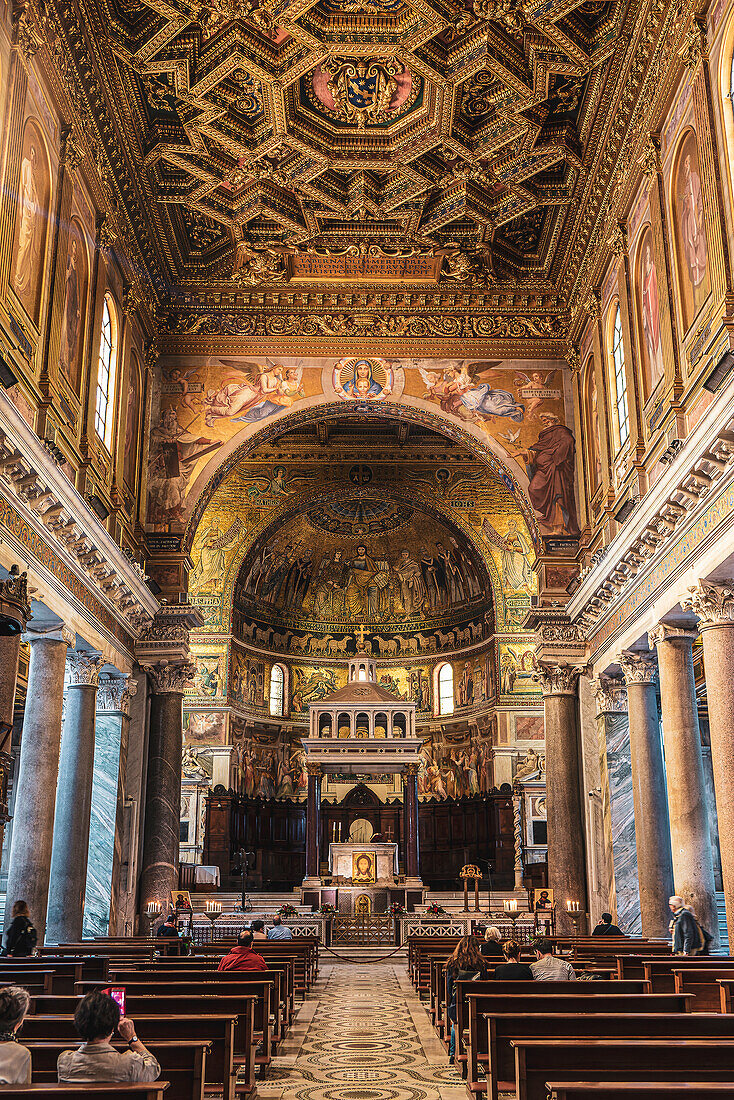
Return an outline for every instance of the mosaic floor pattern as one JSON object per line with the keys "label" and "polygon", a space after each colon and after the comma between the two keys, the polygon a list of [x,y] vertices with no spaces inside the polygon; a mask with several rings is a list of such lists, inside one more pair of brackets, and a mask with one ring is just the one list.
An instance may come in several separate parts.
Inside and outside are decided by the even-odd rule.
{"label": "mosaic floor pattern", "polygon": [[298,1018],[268,1078],[258,1085],[258,1096],[266,1100],[466,1100],[466,1090],[430,1026],[426,1011],[409,984],[402,960],[399,964],[379,963],[364,965],[341,963],[323,966],[319,982],[299,1013]]}

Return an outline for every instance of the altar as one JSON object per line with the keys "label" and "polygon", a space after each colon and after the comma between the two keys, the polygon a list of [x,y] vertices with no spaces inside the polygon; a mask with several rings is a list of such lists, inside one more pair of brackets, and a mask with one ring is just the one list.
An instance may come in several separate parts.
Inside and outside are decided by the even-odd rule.
{"label": "altar", "polygon": [[329,858],[328,862],[330,875],[346,885],[377,885],[384,886],[396,883],[398,872],[398,845],[394,843],[376,842],[363,843],[330,843],[329,848]]}

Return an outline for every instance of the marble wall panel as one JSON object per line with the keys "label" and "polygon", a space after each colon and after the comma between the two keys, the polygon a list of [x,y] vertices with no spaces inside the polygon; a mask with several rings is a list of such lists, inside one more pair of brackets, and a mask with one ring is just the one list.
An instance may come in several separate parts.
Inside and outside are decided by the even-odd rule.
{"label": "marble wall panel", "polygon": [[623,932],[632,935],[641,935],[640,909],[633,800],[628,718],[626,714],[608,714],[604,716],[606,728],[608,780],[609,784],[612,844],[618,923]]}

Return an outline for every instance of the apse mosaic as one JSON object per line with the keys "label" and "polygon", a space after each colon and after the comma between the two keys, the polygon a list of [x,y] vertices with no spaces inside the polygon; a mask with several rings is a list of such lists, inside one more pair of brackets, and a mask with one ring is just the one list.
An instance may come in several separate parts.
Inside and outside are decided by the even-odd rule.
{"label": "apse mosaic", "polygon": [[[442,420],[462,427],[495,454],[504,467],[508,492],[521,506],[529,506],[542,534],[578,536],[574,483],[575,439],[566,417],[564,372],[551,362],[539,365],[523,361],[347,358],[251,358],[216,355],[164,359],[158,409],[151,432],[148,523],[154,531],[183,532],[200,495],[212,475],[230,453],[232,441],[245,442],[261,425],[292,410],[309,409],[329,401],[369,407],[389,403],[427,410]],[[253,497],[287,493],[286,483],[276,481],[271,487],[252,484]]]}

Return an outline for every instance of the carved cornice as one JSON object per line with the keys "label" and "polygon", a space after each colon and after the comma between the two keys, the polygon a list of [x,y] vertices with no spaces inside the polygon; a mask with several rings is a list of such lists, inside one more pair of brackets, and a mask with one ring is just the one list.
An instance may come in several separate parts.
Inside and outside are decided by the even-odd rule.
{"label": "carved cornice", "polygon": [[188,603],[163,605],[148,628],[141,634],[136,646],[136,655],[139,663],[143,666],[164,661],[188,661],[190,653],[189,646],[190,632],[201,627],[203,623],[203,616],[198,608]]}
{"label": "carved cornice", "polygon": [[697,631],[663,622],[660,622],[657,627],[648,632],[648,645],[657,647],[660,644],[667,642],[677,643],[683,645],[692,645],[696,640],[698,636]]}
{"label": "carved cornice", "polygon": [[137,693],[137,681],[131,678],[128,673],[120,677],[107,677],[100,679],[97,695],[97,712],[121,713],[124,717],[129,717],[131,700]]}
{"label": "carved cornice", "polygon": [[72,651],[67,656],[67,668],[70,687],[98,687],[100,673],[107,660],[102,655],[81,651]]}
{"label": "carved cornice", "polygon": [[682,610],[691,610],[699,619],[699,629],[703,630],[711,626],[734,625],[734,587],[730,586],[699,581],[697,585],[689,587],[689,595],[681,601]]}
{"label": "carved cornice", "polygon": [[623,673],[626,685],[653,684],[658,676],[658,670],[657,661],[654,653],[642,653],[634,651],[625,651],[617,657]]}
{"label": "carved cornice", "polygon": [[600,676],[597,680],[591,681],[595,691],[596,712],[597,717],[609,713],[627,713],[628,706],[627,687],[622,680],[604,676]]}
{"label": "carved cornice", "polygon": [[13,566],[7,579],[0,581],[0,618],[13,621],[19,624],[21,631],[26,629],[27,622],[31,617],[31,609],[28,588],[28,572],[20,572],[18,566]]}
{"label": "carved cornice", "polygon": [[141,664],[141,668],[150,676],[152,689],[155,694],[183,694],[188,683],[194,678],[196,667],[193,662],[181,659],[172,661],[162,660],[153,664]]}
{"label": "carved cornice", "polygon": [[573,665],[561,663],[552,664],[545,662],[537,662],[535,671],[532,676],[533,681],[539,684],[544,697],[569,695],[576,696],[578,687],[579,677],[588,671],[588,665]]}

